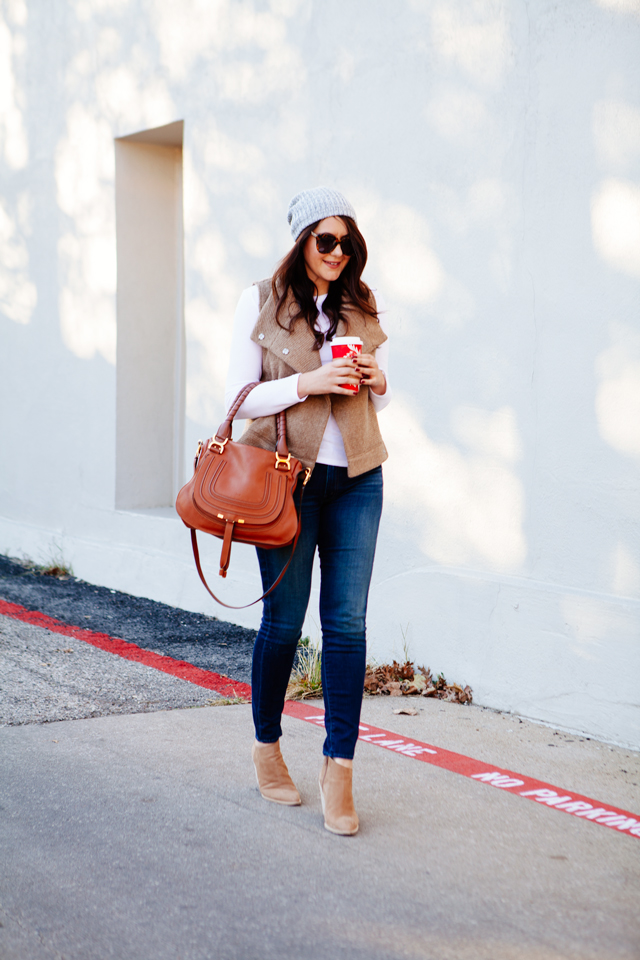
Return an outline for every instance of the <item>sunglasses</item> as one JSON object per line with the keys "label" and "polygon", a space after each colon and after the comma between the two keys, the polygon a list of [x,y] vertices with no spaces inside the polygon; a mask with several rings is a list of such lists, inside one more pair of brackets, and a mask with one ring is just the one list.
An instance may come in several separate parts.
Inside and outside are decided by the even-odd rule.
{"label": "sunglasses", "polygon": [[343,255],[349,257],[353,255],[354,251],[353,245],[351,240],[347,235],[340,240],[331,234],[323,234],[319,235],[312,231],[310,235],[316,238],[316,245],[317,251],[321,254],[327,254],[333,251],[339,245],[342,251]]}

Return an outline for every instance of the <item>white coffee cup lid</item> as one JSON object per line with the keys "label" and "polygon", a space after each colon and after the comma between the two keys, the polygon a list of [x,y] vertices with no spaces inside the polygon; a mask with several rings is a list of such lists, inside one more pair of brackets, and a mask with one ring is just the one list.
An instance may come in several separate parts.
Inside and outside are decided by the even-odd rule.
{"label": "white coffee cup lid", "polygon": [[362,346],[362,339],[356,336],[351,337],[348,336],[344,337],[336,337],[329,342],[333,345],[346,345],[353,344]]}

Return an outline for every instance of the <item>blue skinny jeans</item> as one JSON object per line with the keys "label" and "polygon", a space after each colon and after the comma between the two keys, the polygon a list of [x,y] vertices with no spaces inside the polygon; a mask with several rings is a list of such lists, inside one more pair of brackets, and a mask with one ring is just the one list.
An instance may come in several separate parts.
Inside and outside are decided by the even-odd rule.
{"label": "blue skinny jeans", "polygon": [[[292,563],[280,584],[264,601],[262,620],[253,651],[252,672],[252,708],[257,741],[265,743],[274,743],[282,736],[281,717],[288,683],[310,596],[314,555],[318,547],[321,568],[320,611],[322,634],[322,683],[325,706],[325,739],[323,753],[332,758],[352,759],[358,735],[366,659],[366,610],[382,504],[383,484],[381,466],[354,478],[348,478],[347,468],[316,464],[303,496],[301,533]],[[274,582],[288,559],[291,547],[271,549],[257,548],[263,586],[265,590]],[[294,496],[299,502],[301,480]]]}

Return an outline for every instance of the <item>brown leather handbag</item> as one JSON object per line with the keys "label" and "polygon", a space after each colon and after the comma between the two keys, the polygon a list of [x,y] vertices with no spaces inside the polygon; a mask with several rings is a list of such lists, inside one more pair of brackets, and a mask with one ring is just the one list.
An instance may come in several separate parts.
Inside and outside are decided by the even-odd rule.
{"label": "brown leather handbag", "polygon": [[[190,531],[194,558],[199,575],[206,589],[217,602],[230,609],[242,609],[261,601],[280,583],[293,557],[301,527],[301,490],[300,508],[296,511],[293,495],[303,464],[289,453],[286,438],[286,421],[284,411],[277,415],[277,444],[275,452],[232,441],[232,426],[235,415],[250,392],[258,383],[250,383],[240,392],[214,437],[205,442],[199,441],[192,478],[179,492],[176,503],[177,512]],[[263,595],[251,603],[239,606],[230,605],[221,600],[211,591],[202,572],[197,541],[197,529],[223,539],[219,576],[226,577],[233,540],[266,548],[281,547],[292,543],[292,553],[277,579]],[[303,490],[312,472],[307,468],[303,482]]]}

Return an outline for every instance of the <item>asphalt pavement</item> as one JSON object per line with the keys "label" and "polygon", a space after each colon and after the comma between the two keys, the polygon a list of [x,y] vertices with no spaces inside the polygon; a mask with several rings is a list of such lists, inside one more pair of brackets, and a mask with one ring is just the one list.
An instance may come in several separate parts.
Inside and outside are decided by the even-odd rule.
{"label": "asphalt pavement", "polygon": [[85,582],[72,576],[61,579],[44,575],[38,569],[0,554],[0,598],[46,614],[67,624],[84,627],[135,643],[144,648],[173,657],[245,682],[250,682],[250,667],[255,631],[207,615],[194,613]]}
{"label": "asphalt pavement", "polygon": [[[252,729],[250,705],[216,706],[213,694],[139,663],[123,675],[121,658],[58,634],[3,617],[0,674],[13,697],[13,715],[0,730],[2,865],[0,876],[0,957],[4,960],[290,960],[423,960],[636,960],[640,955],[640,840],[369,743],[358,744],[353,787],[362,828],[356,837],[338,838],[323,830],[317,782],[324,733],[318,726],[285,716],[283,750],[304,802],[299,809],[266,803],[259,795],[250,758]],[[394,715],[399,700],[372,698],[363,701],[363,722],[534,777],[639,813],[640,754],[479,708],[420,699],[416,716]],[[61,710],[66,698],[74,711],[94,706],[104,714],[56,721],[53,707],[45,717],[26,706],[49,695]],[[212,646],[208,669],[221,670]]]}
{"label": "asphalt pavement", "polygon": [[39,723],[127,713],[136,713],[213,704],[218,698],[216,693],[149,667],[106,652],[81,641],[0,615],[0,724]]}

